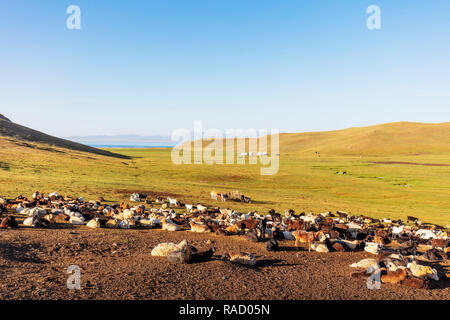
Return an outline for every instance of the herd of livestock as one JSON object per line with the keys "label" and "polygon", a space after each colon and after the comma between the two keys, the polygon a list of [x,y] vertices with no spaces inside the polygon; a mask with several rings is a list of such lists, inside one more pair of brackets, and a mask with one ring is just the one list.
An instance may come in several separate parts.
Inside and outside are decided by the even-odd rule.
{"label": "herd of livestock", "polygon": [[[15,199],[0,199],[1,229],[16,228],[20,226],[14,216],[20,215],[24,217],[22,226],[46,228],[59,223],[67,223],[75,225],[85,225],[90,228],[159,228],[169,231],[189,230],[193,232],[212,233],[223,236],[241,235],[250,241],[264,243],[265,249],[269,251],[280,250],[278,241],[287,240],[295,241],[295,246],[319,252],[336,252],[366,251],[374,256],[350,265],[356,270],[351,277],[371,277],[378,275],[381,282],[388,283],[401,284],[415,288],[428,288],[433,281],[448,281],[449,273],[432,267],[432,263],[446,263],[450,253],[448,234],[445,228],[434,224],[421,223],[418,218],[408,217],[406,222],[400,220],[376,219],[363,215],[355,216],[345,212],[305,213],[297,213],[291,209],[281,214],[272,209],[266,215],[256,212],[240,213],[232,209],[209,207],[199,204],[183,204],[176,199],[159,197],[154,200],[148,199],[146,195],[135,193],[131,195],[130,202],[136,202],[135,207],[125,203],[107,204],[103,198],[87,201],[82,198],[63,197],[56,192],[46,195],[35,191],[30,199],[20,196]],[[153,249],[152,256],[165,256],[169,261],[175,263],[187,263],[210,260],[216,248],[200,253],[185,240],[178,244],[170,243],[162,243]],[[252,266],[258,263],[253,253],[230,252],[222,257],[233,262]],[[226,193],[220,193],[213,191],[210,198],[223,202],[231,200],[251,203],[251,199],[237,191]]]}

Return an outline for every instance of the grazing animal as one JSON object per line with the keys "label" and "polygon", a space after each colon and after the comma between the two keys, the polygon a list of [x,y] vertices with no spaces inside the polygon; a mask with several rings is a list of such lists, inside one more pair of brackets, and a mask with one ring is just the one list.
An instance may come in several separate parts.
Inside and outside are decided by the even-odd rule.
{"label": "grazing animal", "polygon": [[418,265],[416,261],[412,261],[414,262],[408,264],[407,266],[415,277],[428,277],[434,280],[438,281],[439,279],[436,269],[433,269],[429,266]]}
{"label": "grazing animal", "polygon": [[396,238],[402,235],[404,228],[403,224],[402,226],[394,226],[392,229],[392,234],[393,238]]}
{"label": "grazing animal", "polygon": [[85,223],[85,218],[82,216],[72,215],[74,216],[71,216],[69,221],[71,224],[78,225],[84,225]]}
{"label": "grazing animal", "polygon": [[191,221],[190,223],[191,231],[193,232],[204,233],[211,232],[211,228],[207,225],[202,224],[198,224]]}
{"label": "grazing animal", "polygon": [[371,267],[375,268],[379,268],[378,263],[375,259],[370,258],[366,258],[356,263],[351,264],[350,267],[355,268],[365,269],[365,270]]}
{"label": "grazing animal", "polygon": [[216,250],[214,247],[206,251],[202,252],[198,252],[192,253],[188,262],[191,263],[198,263],[210,261],[212,257]]}
{"label": "grazing animal", "polygon": [[100,223],[99,218],[95,218],[93,219],[88,222],[86,226],[90,228],[96,229],[94,228],[100,228]]}
{"label": "grazing animal", "polygon": [[170,222],[169,223],[166,219],[162,219],[162,230],[171,231],[179,231],[180,229],[180,228],[177,224]]}
{"label": "grazing animal", "polygon": [[395,271],[389,271],[388,269],[387,273],[382,275],[381,277],[381,281],[384,283],[388,283],[395,284],[399,283],[404,280],[406,279],[407,273],[406,269],[399,269]]}
{"label": "grazing animal", "polygon": [[407,216],[407,222],[410,222],[415,223],[419,221],[419,219],[415,217],[409,216]]}
{"label": "grazing animal", "polygon": [[59,213],[59,214],[55,216],[55,223],[65,223],[69,221],[70,220],[70,216],[67,215],[63,213]]}
{"label": "grazing animal", "polygon": [[242,253],[229,252],[228,255],[230,262],[241,264],[249,266],[254,266],[257,262],[257,261],[254,255],[249,253],[241,252]]}
{"label": "grazing animal", "polygon": [[178,206],[179,205],[179,201],[176,199],[168,197],[167,200],[168,200],[170,205]]}
{"label": "grazing animal", "polygon": [[377,243],[371,243],[369,242],[365,244],[364,251],[377,255],[379,253],[380,249],[380,245]]}
{"label": "grazing animal", "polygon": [[427,280],[415,277],[408,277],[401,281],[401,284],[412,288],[419,289],[429,289],[429,283]]}
{"label": "grazing animal", "polygon": [[167,257],[170,253],[178,251],[182,251],[186,252],[190,251],[189,246],[188,240],[184,240],[177,244],[173,243],[161,243],[159,244],[152,250],[151,255],[154,256]]}
{"label": "grazing animal", "polygon": [[107,221],[105,225],[106,228],[118,228],[119,226],[119,221],[115,219],[111,219]]}
{"label": "grazing animal", "polygon": [[18,224],[14,217],[7,217],[3,218],[0,225],[0,229],[17,228],[18,228]]}
{"label": "grazing animal", "polygon": [[277,241],[274,239],[270,239],[270,240],[266,242],[265,247],[266,250],[269,251],[277,251],[279,249],[279,245]]}
{"label": "grazing animal", "polygon": [[231,226],[230,226],[225,229],[225,230],[231,234],[237,234],[238,230],[238,226],[236,224]]}
{"label": "grazing animal", "polygon": [[311,248],[317,252],[328,253],[329,251],[328,247],[324,244],[320,244],[314,243],[311,245]]}
{"label": "grazing animal", "polygon": [[295,238],[295,246],[298,247],[300,246],[300,243],[307,243],[308,245],[308,251],[311,251],[311,245],[314,240],[315,240],[314,233],[297,230],[298,231],[294,231],[292,234]]}

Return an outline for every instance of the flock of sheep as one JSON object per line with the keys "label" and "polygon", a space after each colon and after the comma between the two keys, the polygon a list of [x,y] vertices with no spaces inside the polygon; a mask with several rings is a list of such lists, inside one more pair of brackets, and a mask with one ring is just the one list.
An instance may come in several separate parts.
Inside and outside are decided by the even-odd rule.
{"label": "flock of sheep", "polygon": [[[64,197],[55,192],[46,196],[36,191],[30,199],[20,196],[12,200],[0,199],[0,214],[4,215],[13,209],[16,213],[24,216],[23,225],[30,227],[46,227],[58,223],[68,223],[76,225],[85,225],[90,228],[160,228],[171,232],[185,230],[202,233],[214,233],[224,236],[240,235],[251,241],[264,243],[266,250],[271,251],[279,250],[278,240],[294,240],[296,248],[305,245],[309,251],[326,252],[343,252],[363,250],[373,255],[373,258],[364,259],[350,266],[357,269],[351,277],[371,277],[378,275],[383,283],[397,283],[416,288],[428,288],[431,282],[449,278],[449,273],[439,271],[422,261],[446,262],[449,257],[448,233],[444,228],[433,224],[422,223],[413,217],[409,217],[407,222],[375,219],[365,216],[353,216],[344,212],[327,212],[318,214],[304,213],[297,214],[292,210],[286,211],[283,215],[272,209],[266,214],[251,212],[245,214],[229,209],[208,207],[200,204],[196,205],[182,204],[176,199],[159,197],[154,201],[137,193],[131,194],[130,201],[141,203],[134,206],[126,204],[106,204],[103,198],[86,202],[83,198]],[[180,243],[161,243],[153,249],[152,255],[167,257],[168,261],[175,263],[186,263],[208,261],[214,255],[215,247],[201,253],[185,240]],[[230,252],[221,258],[234,262],[251,266],[258,264],[254,254],[241,252]],[[20,227],[13,216],[9,215],[2,219],[0,228],[4,229]],[[224,197],[213,191],[210,196],[218,200]]]}

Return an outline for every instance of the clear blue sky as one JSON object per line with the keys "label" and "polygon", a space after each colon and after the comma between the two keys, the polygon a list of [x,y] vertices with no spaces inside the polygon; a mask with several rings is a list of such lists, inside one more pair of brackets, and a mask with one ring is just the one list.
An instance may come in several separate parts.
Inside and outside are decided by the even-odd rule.
{"label": "clear blue sky", "polygon": [[[391,0],[387,1],[343,0],[175,0],[125,1],[97,0],[45,1],[1,0],[0,8],[0,111],[16,122],[59,136],[102,134],[169,134],[176,128],[192,128],[194,120],[202,120],[206,128],[278,128],[282,131],[306,131],[327,130],[397,121],[443,122],[450,121],[450,0]],[[372,32],[366,28],[366,8],[373,3],[381,7],[382,30]],[[66,8],[72,3],[81,7],[82,30],[66,30]]]}

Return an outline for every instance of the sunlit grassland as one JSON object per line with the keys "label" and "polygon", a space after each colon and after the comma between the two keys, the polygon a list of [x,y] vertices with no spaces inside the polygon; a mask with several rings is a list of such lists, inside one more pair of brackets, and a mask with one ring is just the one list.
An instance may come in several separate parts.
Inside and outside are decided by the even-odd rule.
{"label": "sunlit grassland", "polygon": [[[83,196],[88,200],[102,196],[107,200],[120,202],[128,200],[130,194],[135,191],[173,194],[183,202],[222,206],[238,209],[242,212],[257,210],[264,212],[272,208],[282,212],[291,208],[299,212],[319,212],[340,210],[377,217],[400,218],[405,219],[407,215],[419,217],[422,221],[450,225],[450,166],[430,166],[406,164],[377,164],[373,162],[388,161],[442,164],[450,164],[450,155],[391,156],[387,157],[334,156],[293,153],[282,153],[279,158],[280,164],[279,173],[271,176],[260,176],[261,165],[205,165],[177,165],[171,162],[171,149],[114,149],[109,151],[129,155],[132,159],[117,159],[54,148],[50,151],[22,147],[0,140],[0,196],[12,198],[20,194],[29,196],[36,190],[47,192],[57,191],[63,195]],[[210,190],[228,191],[239,189],[255,201],[250,205],[231,202],[223,204],[209,199]]]}

